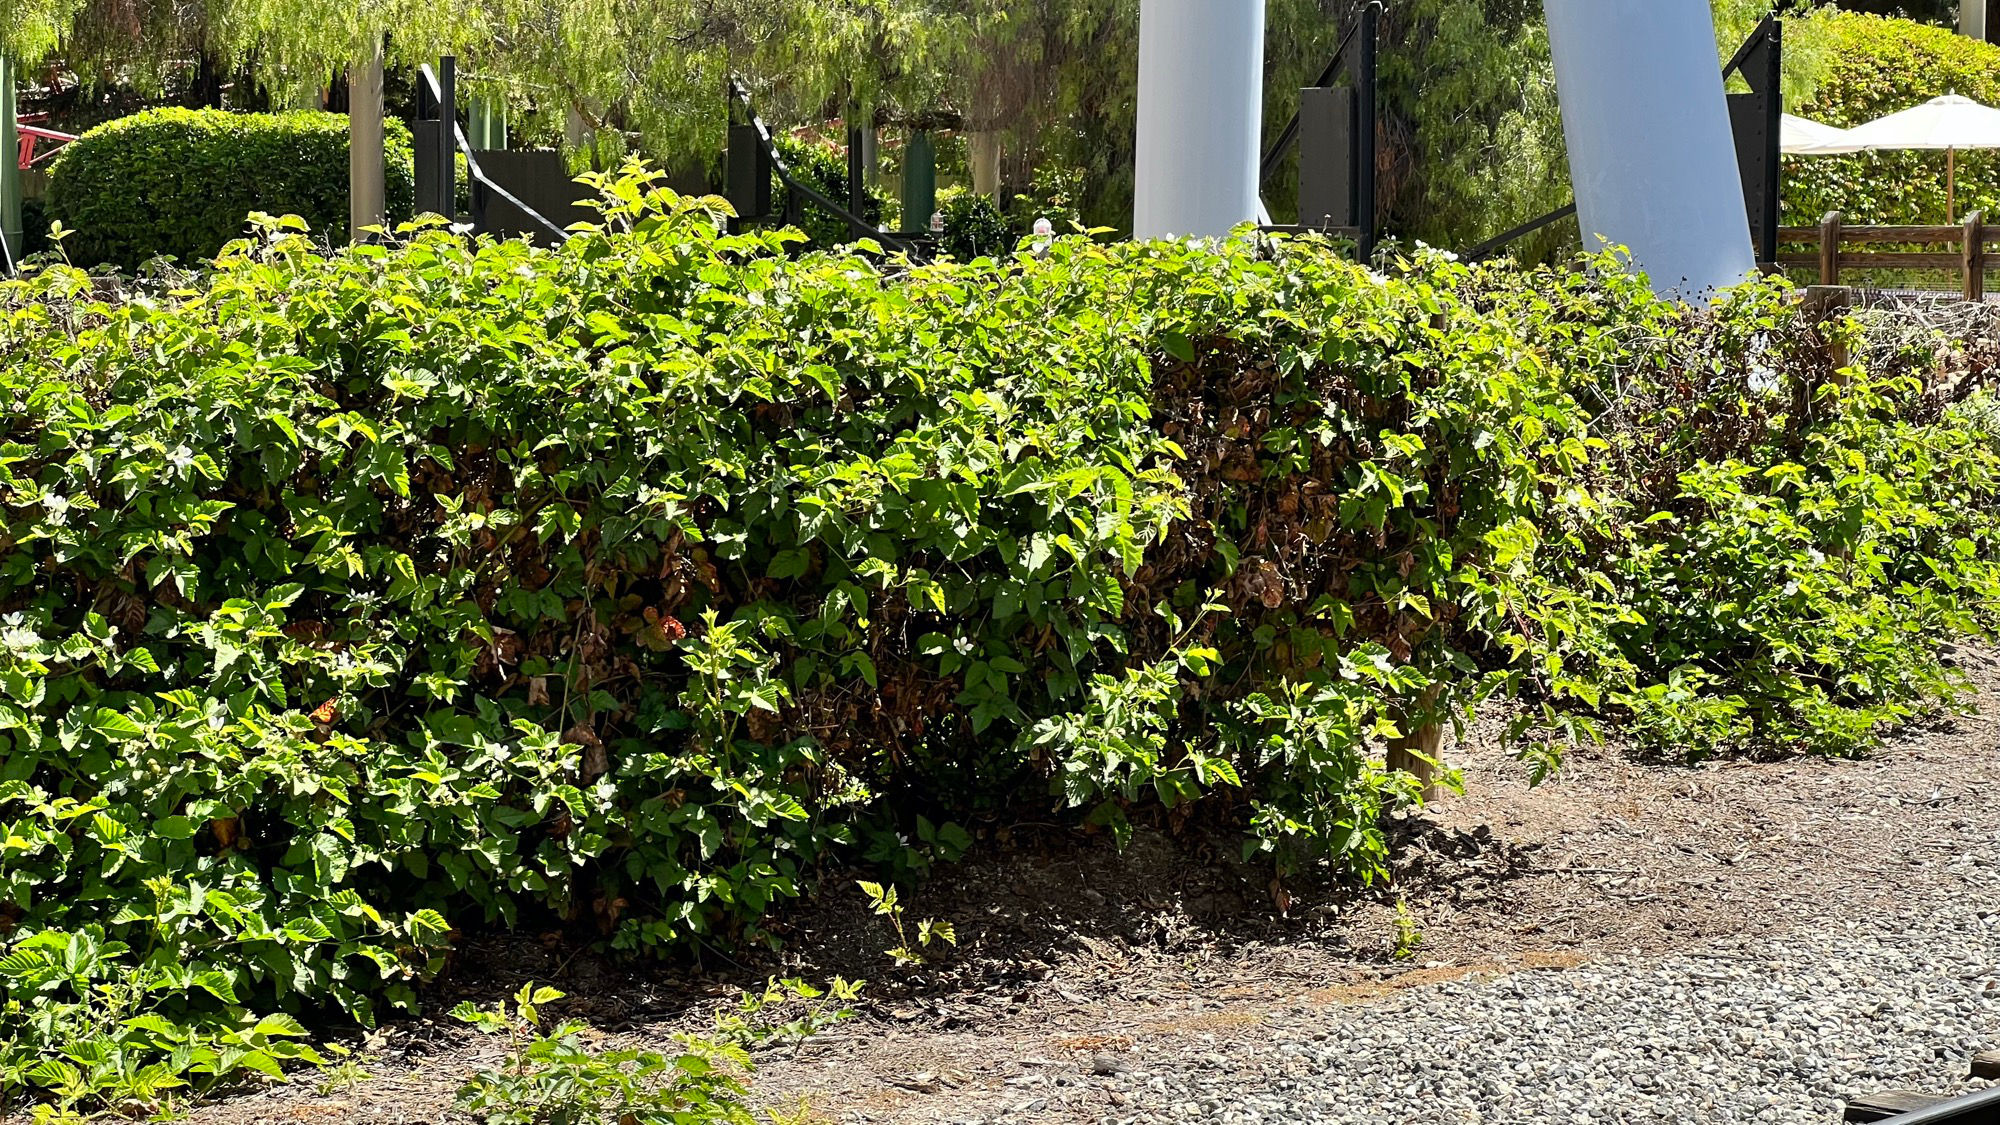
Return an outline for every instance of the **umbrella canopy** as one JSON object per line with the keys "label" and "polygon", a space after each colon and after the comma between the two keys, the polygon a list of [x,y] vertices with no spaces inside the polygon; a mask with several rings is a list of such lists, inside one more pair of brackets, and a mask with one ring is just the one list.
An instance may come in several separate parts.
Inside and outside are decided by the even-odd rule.
{"label": "umbrella canopy", "polygon": [[1947,153],[1947,179],[1948,215],[1956,222],[1955,181],[1955,154],[1958,149],[2000,148],[2000,111],[1960,96],[1948,95],[1848,130],[1845,141],[1868,150],[1915,149],[1944,149]]}
{"label": "umbrella canopy", "polygon": [[1914,107],[1847,130],[1844,141],[1863,149],[1945,149],[2000,148],[2000,111],[1957,95],[1946,95]]}
{"label": "umbrella canopy", "polygon": [[1848,131],[1785,113],[1781,121],[1781,151],[1787,154],[1835,154],[1859,152],[1862,147],[1850,141]]}

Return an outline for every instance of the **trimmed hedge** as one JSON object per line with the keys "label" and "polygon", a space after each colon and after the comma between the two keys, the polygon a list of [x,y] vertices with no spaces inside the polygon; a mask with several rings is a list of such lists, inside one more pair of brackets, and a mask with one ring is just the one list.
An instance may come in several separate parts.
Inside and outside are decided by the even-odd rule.
{"label": "trimmed hedge", "polygon": [[[2000,46],[1970,39],[1949,29],[1896,18],[1827,9],[1812,17],[1812,34],[1824,43],[1826,70],[1810,101],[1793,108],[1794,113],[1835,126],[1852,127],[1953,92],[1987,105],[2000,105]],[[1854,224],[1947,223],[1946,155],[1940,151],[1901,151],[1833,156],[1785,157],[1781,200],[1786,224],[1815,225],[1826,212],[1837,210]],[[1957,194],[1960,216],[1978,208],[2000,218],[2000,153],[1983,149],[1957,153]]]}
{"label": "trimmed hedge", "polygon": [[1713,313],[1661,301],[1612,263],[1530,272],[1428,256],[1374,273],[1312,239],[1100,244],[1060,238],[1044,253],[909,269],[868,248],[790,256],[797,232],[720,235],[716,215],[636,174],[609,184],[613,222],[554,250],[426,232],[409,245],[322,254],[279,228],[223,259],[200,293],[110,305],[69,268],[0,287],[0,845],[0,1090],[64,1088],[66,1059],[98,1064],[120,1109],[158,1103],[121,1075],[212,1077],[298,1055],[284,1011],[377,1014],[442,966],[455,932],[490,925],[568,925],[630,951],[769,939],[765,919],[827,865],[865,855],[906,872],[957,852],[982,820],[1058,814],[1123,836],[1133,820],[1233,822],[1282,875],[1314,862],[1365,880],[1385,872],[1384,812],[1417,800],[1417,780],[1385,765],[1384,740],[1505,691],[1523,696],[1537,763],[1601,718],[1668,752],[1864,750],[1891,725],[1950,704],[1964,685],[1931,642],[1990,626],[2000,587],[2000,445],[1989,395],[1833,370],[1779,281],[1748,286]]}
{"label": "trimmed hedge", "polygon": [[[348,119],[343,115],[304,111],[275,114],[250,114],[168,107],[145,111],[95,127],[65,148],[52,169],[49,185],[49,214],[75,232],[64,245],[68,256],[79,264],[111,263],[129,271],[154,256],[167,255],[188,263],[213,257],[228,241],[245,236],[250,212],[300,215],[321,237],[344,240],[349,219]],[[387,211],[392,224],[410,218],[414,204],[413,147],[407,126],[393,118],[385,121]]]}

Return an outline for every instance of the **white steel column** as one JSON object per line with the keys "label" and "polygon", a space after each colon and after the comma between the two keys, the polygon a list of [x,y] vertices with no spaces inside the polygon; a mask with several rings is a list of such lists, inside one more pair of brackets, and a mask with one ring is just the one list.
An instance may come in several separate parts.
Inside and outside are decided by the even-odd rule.
{"label": "white steel column", "polygon": [[384,85],[382,39],[376,34],[358,55],[348,73],[350,200],[350,240],[356,244],[372,239],[366,228],[385,225]]}
{"label": "white steel column", "polygon": [[1741,282],[1756,266],[1724,90],[1709,0],[1546,0],[1545,7],[1580,224],[1587,249],[1598,249],[1604,240],[1628,248],[1656,291],[1694,299],[1711,290]]}
{"label": "white steel column", "polygon": [[1134,233],[1140,239],[1174,236],[1216,236],[1257,218],[1263,84],[1264,0],[1141,0]]}

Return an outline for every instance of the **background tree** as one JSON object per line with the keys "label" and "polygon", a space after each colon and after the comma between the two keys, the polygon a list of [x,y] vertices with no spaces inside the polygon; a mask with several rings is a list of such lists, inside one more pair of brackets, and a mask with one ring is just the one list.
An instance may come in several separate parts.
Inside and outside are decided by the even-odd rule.
{"label": "background tree", "polygon": [[[465,92],[506,99],[520,131],[543,142],[566,141],[601,168],[632,152],[682,172],[689,187],[711,182],[723,148],[725,79],[738,74],[752,86],[764,117],[777,127],[817,130],[833,143],[852,105],[866,105],[870,123],[952,129],[962,140],[945,145],[946,159],[962,179],[974,170],[962,137],[976,137],[1005,154],[985,178],[1004,204],[1028,195],[1021,212],[1051,209],[1056,195],[1092,223],[1121,228],[1129,222],[1140,0],[496,0],[459,10],[404,0],[15,0],[6,43],[24,59],[59,50],[72,68],[164,86],[202,69],[255,67],[255,80],[289,105],[327,85],[369,36],[393,27],[386,60],[391,68],[457,52]],[[1391,235],[1461,247],[1567,201],[1565,155],[1540,0],[1388,0],[1381,52],[1381,214]],[[1363,0],[1268,0],[1266,133],[1272,137],[1296,108],[1298,87],[1318,73]],[[1774,0],[1715,0],[1720,52],[1730,54]],[[1806,20],[1789,36],[1788,94],[1805,102],[1816,79],[1815,43]],[[1290,173],[1266,190],[1279,218],[1293,209]],[[1539,257],[1563,244],[1554,233],[1525,251]],[[1795,15],[1815,6],[1807,0],[1779,0],[1778,8]]]}
{"label": "background tree", "polygon": [[1838,7],[1848,10],[1910,19],[1915,21],[1946,26],[1956,26],[1960,5],[1959,0],[1840,0]]}
{"label": "background tree", "polygon": [[[1406,236],[1453,246],[1560,204],[1563,152],[1539,4],[1526,0],[1486,0],[1472,4],[1435,0],[1394,0],[1384,21],[1380,102],[1386,151],[1378,176],[1388,228]],[[963,73],[966,120],[995,123],[1008,138],[1011,190],[1025,190],[1039,167],[1075,168],[1082,174],[1084,216],[1091,222],[1122,228],[1129,222],[1135,132],[1138,0],[1088,0],[1061,6],[994,2],[973,22],[975,59]],[[1299,88],[1319,75],[1362,0],[1271,0],[1267,15],[1265,139],[1272,140],[1296,108]],[[1281,216],[1291,211],[1290,180],[1270,185],[1267,200]]]}

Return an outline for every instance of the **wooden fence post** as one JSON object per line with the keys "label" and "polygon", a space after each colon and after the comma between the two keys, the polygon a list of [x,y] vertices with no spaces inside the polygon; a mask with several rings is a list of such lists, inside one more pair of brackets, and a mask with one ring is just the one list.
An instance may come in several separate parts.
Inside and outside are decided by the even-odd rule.
{"label": "wooden fence post", "polygon": [[[1443,725],[1427,714],[1435,707],[1441,688],[1435,684],[1426,689],[1414,706],[1400,710],[1395,718],[1402,735],[1389,742],[1386,758],[1387,769],[1408,772],[1420,782],[1422,800],[1427,804],[1434,802],[1442,793],[1437,779],[1438,763],[1442,748]],[[1414,725],[1420,716],[1430,719],[1423,727]]]}
{"label": "wooden fence post", "polygon": [[1962,244],[1963,293],[1967,301],[1978,302],[1983,301],[1984,278],[1984,248],[1983,211],[1975,210],[1966,216],[1963,227]]}
{"label": "wooden fence post", "polygon": [[[1804,298],[1804,311],[1815,323],[1823,326],[1845,314],[1851,306],[1852,292],[1843,287],[1812,286],[1807,289]],[[1846,386],[1846,380],[1842,373],[1850,358],[1843,344],[1829,340],[1827,347],[1827,358],[1833,373],[1831,381],[1837,386]]]}
{"label": "wooden fence post", "polygon": [[1820,284],[1824,286],[1834,286],[1839,284],[1839,258],[1842,217],[1839,211],[1831,211],[1824,216],[1820,225]]}

